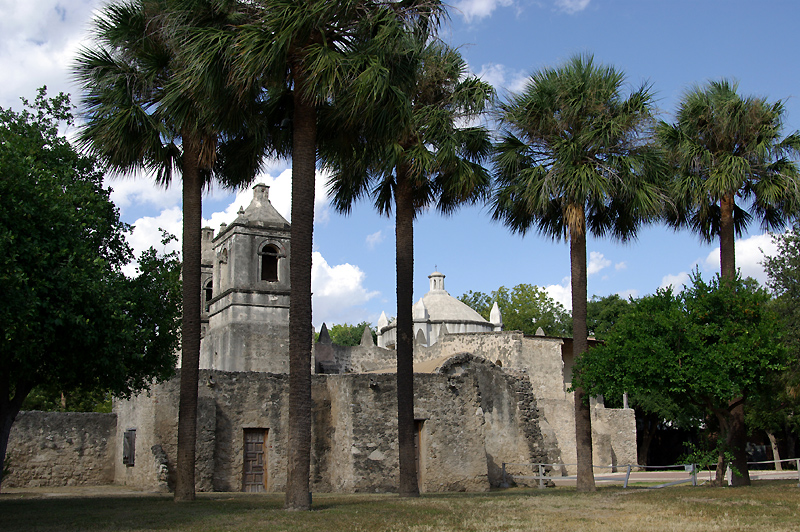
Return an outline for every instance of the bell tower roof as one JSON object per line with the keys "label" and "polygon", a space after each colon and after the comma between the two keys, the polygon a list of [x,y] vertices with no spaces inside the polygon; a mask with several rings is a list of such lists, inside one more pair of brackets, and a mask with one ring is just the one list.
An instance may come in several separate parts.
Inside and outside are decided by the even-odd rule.
{"label": "bell tower roof", "polygon": [[283,229],[289,229],[289,222],[274,208],[269,200],[269,187],[262,183],[253,186],[253,199],[247,208],[239,211],[238,215],[232,225],[241,225],[255,227],[271,227]]}

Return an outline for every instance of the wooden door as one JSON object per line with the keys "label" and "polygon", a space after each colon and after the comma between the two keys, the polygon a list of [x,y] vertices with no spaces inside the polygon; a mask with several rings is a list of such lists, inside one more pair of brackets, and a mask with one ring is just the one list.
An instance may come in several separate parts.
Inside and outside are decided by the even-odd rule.
{"label": "wooden door", "polygon": [[267,439],[268,429],[244,429],[244,456],[243,479],[243,491],[248,492],[265,492],[267,486],[266,449],[265,444]]}

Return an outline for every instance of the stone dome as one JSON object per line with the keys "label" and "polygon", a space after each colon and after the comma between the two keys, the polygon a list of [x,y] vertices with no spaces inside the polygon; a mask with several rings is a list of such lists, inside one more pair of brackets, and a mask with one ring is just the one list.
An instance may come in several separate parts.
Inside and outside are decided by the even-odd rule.
{"label": "stone dome", "polygon": [[[417,343],[430,346],[437,342],[439,338],[445,334],[471,332],[490,332],[502,329],[502,320],[498,309],[493,308],[492,313],[495,323],[491,323],[483,318],[478,312],[449,294],[444,287],[445,274],[435,271],[429,275],[430,289],[413,307],[413,313],[414,335]],[[378,323],[378,345],[382,347],[392,347],[396,342],[396,319],[389,323],[383,312]]]}

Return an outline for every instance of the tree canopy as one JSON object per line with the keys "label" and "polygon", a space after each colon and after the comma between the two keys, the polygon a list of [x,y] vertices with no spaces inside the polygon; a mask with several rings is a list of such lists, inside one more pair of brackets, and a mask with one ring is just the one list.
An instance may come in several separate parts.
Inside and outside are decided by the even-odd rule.
{"label": "tree canopy", "polygon": [[722,275],[731,279],[735,272],[735,237],[744,233],[754,216],[765,230],[781,230],[800,208],[800,175],[795,159],[800,151],[800,135],[796,132],[781,139],[785,109],[781,101],[770,103],[764,98],[738,95],[738,83],[723,79],[694,87],[686,92],[678,107],[675,123],[659,122],[657,136],[674,170],[670,186],[670,200],[666,214],[667,223],[677,228],[687,227],[708,242],[720,238],[720,259]]}
{"label": "tree canopy", "polygon": [[612,295],[601,297],[594,295],[587,303],[587,328],[588,334],[599,340],[603,340],[624,313],[628,312],[631,309],[632,301],[621,298],[618,294],[610,294]]}
{"label": "tree canopy", "polygon": [[[373,341],[377,344],[377,336],[376,329],[368,321],[363,321],[353,326],[347,323],[341,324],[334,324],[328,330],[332,343],[341,346],[358,346],[361,342],[365,328],[369,328],[373,337]],[[315,333],[315,341],[319,341],[319,332]]]}
{"label": "tree canopy", "polygon": [[0,348],[0,456],[4,457],[11,425],[28,393],[37,385],[56,386],[60,389],[106,390],[123,397],[147,388],[153,380],[164,380],[174,373],[178,343],[180,298],[179,263],[175,257],[161,257],[152,249],[139,259],[139,276],[128,279],[120,269],[134,259],[124,237],[129,227],[122,223],[92,159],[78,154],[58,132],[59,125],[72,123],[68,98],[62,94],[49,100],[42,88],[33,105],[23,99],[27,109],[19,113],[0,108],[0,278],[5,300],[0,309],[2,344]]}
{"label": "tree canopy", "polygon": [[537,329],[541,327],[546,335],[553,336],[572,336],[572,321],[570,313],[563,306],[548,295],[544,288],[534,285],[523,283],[517,285],[511,289],[502,286],[488,294],[470,291],[460,296],[459,300],[468,305],[489,321],[492,304],[497,303],[502,314],[504,329],[509,330],[518,330],[531,335],[535,334]]}
{"label": "tree canopy", "polygon": [[[651,220],[660,212],[663,196],[660,184],[663,175],[660,153],[644,139],[652,123],[653,99],[649,86],[645,83],[627,96],[623,94],[625,75],[614,67],[597,64],[591,55],[576,55],[558,67],[541,69],[533,74],[522,92],[500,105],[501,137],[495,148],[494,164],[497,186],[493,201],[493,216],[513,231],[524,234],[533,229],[547,236],[568,241],[570,246],[570,260],[574,355],[577,360],[588,348],[586,323],[587,285],[586,238],[589,233],[599,236],[609,234],[621,240],[633,239],[641,223]],[[581,388],[576,388],[575,405],[578,472],[578,491],[593,491],[595,487],[592,464],[591,419],[588,402]]]}
{"label": "tree canopy", "polygon": [[800,358],[800,287],[800,225],[796,224],[789,231],[773,236],[773,240],[777,245],[777,255],[765,257],[763,264],[768,277],[767,285],[775,298],[772,302],[783,332],[783,342],[789,352],[790,361],[788,369],[775,377],[770,393],[762,394],[753,400],[752,408],[748,410],[747,425],[750,430],[765,430],[772,441],[775,434],[786,434],[789,456],[797,456],[793,453],[800,430]]}
{"label": "tree canopy", "polygon": [[621,317],[602,345],[586,353],[576,365],[576,382],[591,395],[621,395],[626,392],[635,397],[664,398],[676,411],[671,415],[665,410],[661,414],[670,419],[699,410],[718,422],[721,432],[720,441],[730,449],[731,411],[754,394],[769,386],[771,377],[785,368],[788,361],[786,349],[782,346],[779,322],[768,306],[769,294],[751,280],[714,278],[708,284],[695,272],[688,288],[677,296],[669,289],[661,289],[655,294],[641,298],[632,310]]}

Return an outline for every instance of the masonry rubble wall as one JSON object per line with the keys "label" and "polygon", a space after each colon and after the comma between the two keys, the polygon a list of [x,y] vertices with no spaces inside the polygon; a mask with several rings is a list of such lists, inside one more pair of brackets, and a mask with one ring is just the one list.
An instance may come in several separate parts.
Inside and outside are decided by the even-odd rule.
{"label": "masonry rubble wall", "polygon": [[[543,446],[538,428],[538,411],[532,392],[512,376],[507,376],[492,364],[465,356],[442,373],[415,375],[415,417],[421,424],[420,484],[423,491],[483,491],[500,484],[501,462],[541,460]],[[395,374],[343,374],[312,376],[312,490],[319,492],[395,492],[398,466]],[[200,370],[200,426],[198,430],[198,490],[233,491],[242,490],[244,428],[267,429],[265,465],[268,491],[284,491],[286,480],[288,401],[288,375]],[[116,458],[118,482],[156,490],[172,485],[175,467],[178,379],[152,387],[151,393],[117,405],[119,442],[125,430],[133,427],[143,434],[136,442],[138,459],[133,467],[122,466],[120,452]],[[164,483],[160,469],[165,458],[168,482]],[[147,450],[156,449],[149,460],[145,460]]]}
{"label": "masonry rubble wall", "polygon": [[6,458],[10,460],[10,474],[3,478],[3,487],[19,487],[97,485],[114,483],[113,457],[115,452],[116,415],[112,414],[90,413],[24,411],[19,413],[12,426]]}
{"label": "masonry rubble wall", "polygon": [[[538,421],[547,462],[568,464],[553,474],[577,474],[577,456],[575,440],[574,394],[567,391],[570,385],[572,359],[571,344],[560,338],[524,336],[520,331],[448,334],[430,348],[415,346],[415,361],[435,359],[461,352],[467,352],[495,363],[503,368],[506,373],[524,376],[528,379],[540,413]],[[594,465],[636,464],[636,448],[635,415],[633,409],[606,409],[602,403],[596,403],[591,410],[593,429],[593,461]]]}

